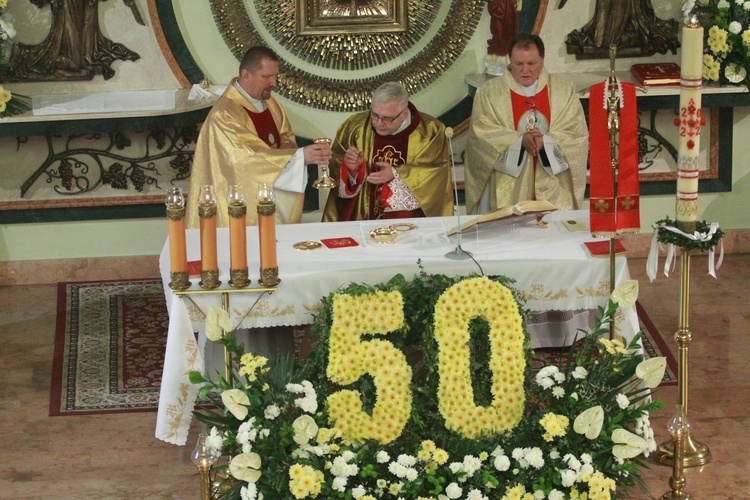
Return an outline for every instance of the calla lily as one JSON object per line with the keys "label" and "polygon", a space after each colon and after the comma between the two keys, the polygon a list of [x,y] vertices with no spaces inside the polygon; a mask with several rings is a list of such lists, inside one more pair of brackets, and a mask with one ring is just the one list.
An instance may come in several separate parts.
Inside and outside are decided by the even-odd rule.
{"label": "calla lily", "polygon": [[209,340],[216,341],[220,340],[224,331],[231,331],[233,327],[229,314],[224,309],[211,305],[206,316],[206,335]]}
{"label": "calla lily", "polygon": [[612,451],[613,455],[617,458],[622,459],[628,459],[633,458],[648,450],[649,444],[645,439],[624,429],[616,429],[612,435],[612,440],[615,444]]}
{"label": "calla lily", "polygon": [[612,293],[610,297],[612,301],[617,303],[619,307],[624,309],[633,306],[637,299],[639,288],[637,280],[625,280],[618,285]]}
{"label": "calla lily", "polygon": [[228,389],[221,393],[221,398],[224,405],[232,414],[236,418],[241,421],[244,420],[248,413],[247,406],[251,405],[249,399],[246,393],[238,389]]}
{"label": "calla lily", "polygon": [[636,376],[644,381],[644,385],[648,388],[654,388],[658,386],[663,379],[666,367],[666,357],[655,357],[642,361],[636,368]]}
{"label": "calla lily", "polygon": [[583,434],[590,440],[596,439],[599,435],[603,424],[604,412],[602,406],[596,406],[586,410],[576,417],[573,427],[575,432],[579,434]]}
{"label": "calla lily", "polygon": [[260,469],[262,461],[260,456],[256,453],[243,453],[236,456],[232,459],[229,465],[230,474],[237,479],[253,483],[257,482],[261,475]]}
{"label": "calla lily", "polygon": [[295,420],[292,425],[295,432],[293,439],[296,443],[301,445],[306,444],[318,434],[318,427],[314,420],[308,415],[302,415]]}

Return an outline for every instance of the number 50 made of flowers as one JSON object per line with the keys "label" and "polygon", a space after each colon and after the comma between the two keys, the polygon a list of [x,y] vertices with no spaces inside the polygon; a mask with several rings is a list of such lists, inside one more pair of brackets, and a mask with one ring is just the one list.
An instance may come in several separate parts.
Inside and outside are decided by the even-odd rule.
{"label": "number 50 made of flowers", "polygon": [[[508,288],[485,277],[462,280],[444,292],[436,303],[434,315],[435,337],[439,347],[438,364],[440,378],[438,390],[438,406],[448,428],[470,438],[491,432],[501,432],[516,427],[522,416],[524,403],[523,374],[525,366],[522,320],[515,300]],[[352,439],[375,439],[382,443],[391,442],[400,436],[411,414],[412,396],[410,388],[412,372],[403,353],[387,340],[362,340],[362,334],[385,335],[402,327],[404,323],[403,299],[400,292],[378,292],[364,296],[334,295],[327,375],[333,382],[343,385],[352,384],[368,372],[373,378],[376,389],[376,400],[371,416],[363,411],[360,397],[356,391],[342,390],[330,395],[327,401],[331,417],[342,434]],[[474,402],[470,372],[469,321],[476,317],[482,317],[489,323],[490,363],[493,400],[488,407],[479,407]]]}

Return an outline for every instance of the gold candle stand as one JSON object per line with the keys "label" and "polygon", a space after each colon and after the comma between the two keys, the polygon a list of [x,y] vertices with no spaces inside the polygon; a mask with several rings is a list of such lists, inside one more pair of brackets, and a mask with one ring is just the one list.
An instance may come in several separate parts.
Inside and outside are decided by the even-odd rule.
{"label": "gold candle stand", "polygon": [[[678,404],[683,406],[686,417],[688,412],[688,347],[692,340],[692,335],[689,329],[689,300],[690,278],[690,250],[683,248],[680,258],[680,306],[679,327],[675,335],[675,339],[679,347],[679,370],[678,383],[679,399]],[[690,467],[703,465],[709,462],[712,457],[708,446],[693,439],[691,433],[685,436],[683,449],[677,448],[677,460],[681,462],[683,467]],[[659,445],[653,456],[656,462],[663,465],[672,465],[675,457],[675,441],[671,438]]]}
{"label": "gold candle stand", "polygon": [[[192,302],[195,307],[205,316],[205,314],[195,302],[190,297],[191,295],[204,294],[221,294],[222,309],[230,314],[230,294],[235,293],[260,293],[257,299],[249,309],[245,316],[239,321],[241,323],[266,292],[270,294],[276,291],[278,287],[262,287],[223,289],[185,290],[175,291],[174,293],[181,298],[185,297]],[[224,347],[225,378],[230,386],[232,386],[232,362],[231,353]]]}
{"label": "gold candle stand", "polygon": [[[662,495],[658,500],[692,500],[694,497],[685,491],[687,481],[683,474],[683,465],[682,460],[673,460],[673,470],[669,482],[671,490]],[[670,426],[675,423],[674,429],[670,431],[678,457],[684,456],[684,447],[686,438],[690,435],[689,430],[689,426],[685,425],[684,409],[678,405],[678,416],[675,416],[670,422]]]}

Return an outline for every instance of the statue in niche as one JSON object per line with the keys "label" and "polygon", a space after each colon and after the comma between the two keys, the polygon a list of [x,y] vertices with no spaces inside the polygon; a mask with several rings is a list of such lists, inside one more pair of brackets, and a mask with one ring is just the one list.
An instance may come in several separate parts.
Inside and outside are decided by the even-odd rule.
{"label": "statue in niche", "polygon": [[[51,24],[49,32],[44,41],[36,45],[19,44],[15,46],[11,58],[11,71],[9,77],[15,81],[66,81],[89,80],[100,73],[107,80],[116,74],[110,65],[116,60],[137,61],[141,56],[122,44],[114,42],[103,35],[99,26],[99,2],[105,0],[30,0],[31,3],[40,9],[49,4],[51,11]],[[144,24],[134,0],[124,0],[125,4],[131,8],[138,24]]]}
{"label": "statue in niche", "polygon": [[491,17],[490,22],[490,29],[492,37],[488,42],[488,54],[493,55],[505,56],[508,52],[508,45],[510,41],[519,31],[519,13],[522,9],[522,0],[493,0],[487,3],[488,11]]}
{"label": "statue in niche", "polygon": [[[650,0],[596,0],[594,16],[583,28],[570,32],[566,39],[567,54],[575,54],[576,59],[590,59],[609,58],[609,46],[616,45],[618,57],[649,56],[658,52],[664,54],[670,51],[675,54],[678,46],[678,20],[665,20],[657,18]],[[567,1],[561,0],[560,9]]]}

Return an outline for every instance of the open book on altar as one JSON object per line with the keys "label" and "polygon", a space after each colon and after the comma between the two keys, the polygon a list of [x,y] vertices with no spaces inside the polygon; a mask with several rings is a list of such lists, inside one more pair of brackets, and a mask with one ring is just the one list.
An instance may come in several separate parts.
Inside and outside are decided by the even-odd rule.
{"label": "open book on altar", "polygon": [[[525,223],[527,221],[539,219],[547,214],[557,210],[555,206],[544,200],[528,200],[521,201],[513,205],[499,208],[491,212],[484,214],[480,214],[470,221],[465,223],[461,224],[460,228],[462,232],[468,229],[481,224],[489,224],[508,225]],[[458,227],[453,227],[448,234],[450,237],[458,232]]]}

